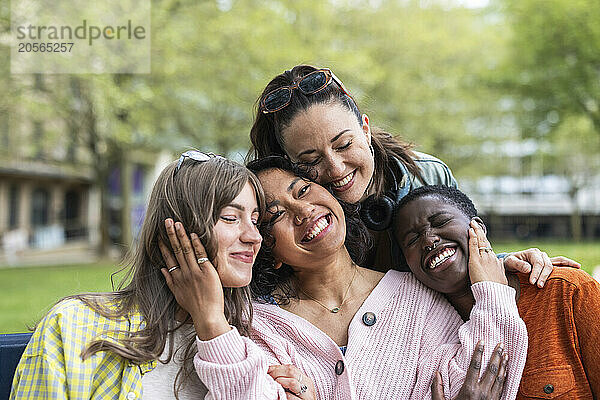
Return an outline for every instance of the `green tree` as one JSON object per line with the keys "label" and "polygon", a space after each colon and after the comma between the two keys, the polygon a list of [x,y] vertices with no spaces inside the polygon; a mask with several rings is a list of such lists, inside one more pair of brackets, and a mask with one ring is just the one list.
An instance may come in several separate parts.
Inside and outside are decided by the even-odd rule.
{"label": "green tree", "polygon": [[531,140],[538,144],[539,150],[523,160],[539,174],[555,174],[565,177],[569,185],[568,191],[572,206],[571,225],[574,238],[579,239],[582,235],[582,222],[577,203],[577,197],[581,189],[590,183],[600,169],[600,24],[600,3],[593,0],[498,0],[498,9],[506,19],[510,34],[509,49],[502,68],[498,70],[496,77],[500,87],[505,88],[515,101],[512,111],[518,122],[521,137]]}
{"label": "green tree", "polygon": [[373,122],[416,143],[419,149],[435,155],[447,162],[459,177],[473,177],[478,175],[506,173],[506,166],[493,150],[510,134],[504,126],[507,111],[502,104],[502,94],[486,83],[485,74],[497,64],[504,45],[504,38],[498,34],[499,28],[489,16],[487,10],[475,9],[453,6],[448,1],[384,1],[369,9],[362,4],[345,16],[355,29],[340,34],[347,35],[348,49],[360,57],[355,69],[353,62],[344,68],[353,70],[352,76],[359,84],[358,98],[372,117]]}
{"label": "green tree", "polygon": [[553,170],[566,178],[569,185],[568,190],[572,210],[571,217],[571,229],[575,240],[580,240],[583,235],[583,223],[578,201],[578,195],[583,188],[588,187],[597,176],[600,169],[600,139],[591,120],[581,115],[566,117],[550,135],[551,153],[547,155],[548,160],[553,166]]}
{"label": "green tree", "polygon": [[500,5],[513,31],[510,55],[504,73],[508,84],[527,100],[525,104],[528,118],[524,121],[529,128],[544,132],[546,124],[556,124],[556,112],[559,119],[563,119],[568,115],[582,115],[593,123],[595,131],[600,135],[600,23],[600,2],[593,0],[501,0]]}

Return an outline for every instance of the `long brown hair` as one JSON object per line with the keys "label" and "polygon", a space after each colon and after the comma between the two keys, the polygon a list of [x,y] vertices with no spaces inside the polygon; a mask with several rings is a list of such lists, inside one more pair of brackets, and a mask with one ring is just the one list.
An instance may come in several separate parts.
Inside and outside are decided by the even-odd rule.
{"label": "long brown hair", "polygon": [[[362,115],[353,98],[349,96],[334,82],[319,92],[309,95],[305,95],[299,90],[293,90],[290,102],[287,106],[278,111],[271,113],[264,114],[259,106],[264,96],[275,89],[290,85],[302,77],[320,68],[308,65],[298,65],[272,79],[265,88],[255,104],[255,118],[250,133],[252,146],[246,158],[246,162],[272,155],[288,156],[283,147],[283,131],[291,122],[298,112],[302,111],[315,104],[323,104],[335,102],[343,106],[354,114],[362,127]],[[399,159],[411,173],[420,179],[421,177],[420,171],[413,159],[412,144],[404,141],[379,128],[372,127],[371,132],[375,166],[373,181],[376,194],[381,196],[390,185],[385,179],[389,179],[387,168],[390,158],[394,157]]]}
{"label": "long brown hair", "polygon": [[[70,297],[79,299],[106,318],[120,318],[138,312],[142,315],[145,325],[138,331],[114,336],[121,338],[118,343],[100,339],[90,342],[81,353],[83,360],[100,351],[110,351],[136,363],[159,359],[164,350],[167,337],[171,337],[167,360],[159,361],[169,363],[174,355],[173,342],[173,333],[188,321],[176,322],[175,317],[179,307],[160,270],[164,263],[158,245],[159,240],[169,243],[164,224],[166,217],[182,223],[188,231],[197,233],[206,249],[209,257],[213,261],[217,251],[217,242],[212,230],[218,220],[221,209],[231,203],[248,182],[254,188],[261,215],[264,211],[264,195],[257,177],[242,165],[223,158],[213,158],[202,163],[186,159],[175,176],[176,162],[169,164],[160,174],[154,185],[137,245],[126,259],[127,272],[117,290],[110,293],[83,294]],[[224,289],[225,303],[225,314],[230,324],[236,327],[242,335],[248,335],[252,317],[249,287]],[[184,365],[180,369],[174,384],[176,396],[189,375],[194,372],[192,361],[195,351],[194,336],[187,338],[180,348],[184,350]]]}

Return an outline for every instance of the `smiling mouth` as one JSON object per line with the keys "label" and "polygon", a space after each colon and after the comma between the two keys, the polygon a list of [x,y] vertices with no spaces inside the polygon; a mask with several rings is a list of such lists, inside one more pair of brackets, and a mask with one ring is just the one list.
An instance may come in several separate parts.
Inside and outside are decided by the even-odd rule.
{"label": "smiling mouth", "polygon": [[339,180],[331,182],[331,185],[334,190],[338,191],[342,191],[346,190],[352,186],[356,172],[356,170],[354,170],[343,178]]}
{"label": "smiling mouth", "polygon": [[453,247],[447,247],[441,251],[436,255],[430,258],[427,263],[427,267],[430,269],[434,269],[441,265],[450,258],[456,253],[457,249]]}
{"label": "smiling mouth", "polygon": [[245,263],[253,263],[254,261],[254,253],[252,252],[237,252],[231,254],[231,257]]}
{"label": "smiling mouth", "polygon": [[307,243],[312,241],[323,234],[330,226],[332,221],[330,216],[332,215],[328,214],[318,218],[311,226],[307,231],[303,238],[302,238],[300,242]]}

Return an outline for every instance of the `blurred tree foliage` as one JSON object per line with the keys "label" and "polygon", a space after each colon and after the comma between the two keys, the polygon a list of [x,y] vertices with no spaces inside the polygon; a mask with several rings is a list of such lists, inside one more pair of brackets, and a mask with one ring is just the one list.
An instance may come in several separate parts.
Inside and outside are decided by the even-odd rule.
{"label": "blurred tree foliage", "polygon": [[530,170],[533,175],[554,174],[565,177],[570,185],[567,189],[572,202],[571,226],[575,239],[580,239],[582,232],[582,222],[579,214],[577,197],[580,190],[590,184],[600,170],[600,23],[600,2],[592,0],[499,0],[497,10],[503,17],[511,31],[508,42],[508,51],[501,67],[494,71],[497,81],[514,99],[512,110],[518,123],[522,138],[533,142],[535,151],[522,159],[526,170]]}
{"label": "blurred tree foliage", "polygon": [[[305,63],[331,67],[343,81],[374,124],[416,143],[419,149],[444,159],[459,178],[488,175],[544,173],[562,168],[562,173],[572,173],[566,167],[571,125],[575,124],[586,145],[578,147],[593,154],[597,141],[588,136],[592,131],[600,138],[600,4],[597,0],[497,0],[496,7],[469,9],[451,0],[260,0],[152,0],[151,75],[10,75],[8,41],[0,40],[0,131],[2,147],[10,154],[10,130],[20,129],[32,130],[24,135],[34,143],[21,155],[35,158],[44,144],[61,146],[74,158],[76,144],[86,147],[99,182],[104,182],[111,164],[133,149],[180,151],[189,146],[242,157],[249,146],[248,136],[258,95],[271,78],[296,64]],[[2,39],[9,33],[9,2],[0,5],[0,25]],[[34,124],[22,125],[19,120],[32,120]]]}
{"label": "blurred tree foliage", "polygon": [[525,105],[530,125],[539,124],[538,131],[549,131],[548,126],[557,125],[559,121],[569,115],[579,115],[589,119],[600,136],[600,23],[600,2],[591,0],[502,0],[502,10],[513,31],[511,42],[511,51],[505,72],[511,76],[510,82],[527,101]]}
{"label": "blurred tree foliage", "polygon": [[[515,172],[491,155],[502,153],[502,141],[523,139],[519,129],[524,126],[528,136],[545,135],[569,114],[585,116],[592,121],[595,130],[600,132],[600,23],[600,2],[589,0],[497,0],[500,7],[488,9],[470,9],[454,5],[450,0],[293,1],[287,0],[215,0],[198,2],[190,0],[152,0],[152,73],[148,75],[99,75],[53,76],[45,80],[42,91],[31,81],[8,73],[8,56],[0,59],[2,89],[9,94],[0,101],[0,111],[8,112],[9,104],[22,102],[26,110],[40,119],[57,114],[79,125],[86,100],[94,113],[97,135],[93,139],[100,148],[138,146],[166,147],[178,150],[189,145],[224,153],[244,152],[248,145],[247,134],[252,121],[254,102],[268,80],[285,69],[302,62],[333,67],[375,123],[407,138],[426,150],[448,161],[459,176]],[[4,2],[0,8],[3,36],[8,32],[9,6]],[[505,87],[518,90],[509,92],[499,90],[498,81]],[[5,41],[1,52],[8,55]]]}
{"label": "blurred tree foliage", "polygon": [[[310,63],[331,67],[346,83],[364,111],[372,115],[374,123],[417,143],[421,148],[448,160],[459,172],[473,169],[462,162],[478,152],[480,140],[492,140],[494,135],[485,134],[496,115],[496,94],[479,83],[478,72],[496,64],[493,47],[502,45],[492,25],[486,23],[484,11],[448,6],[449,1],[353,1],[221,0],[215,1],[155,0],[152,9],[152,73],[148,75],[80,75],[72,77],[54,76],[45,88],[50,102],[47,111],[80,121],[81,101],[73,98],[73,88],[89,101],[90,109],[94,110],[101,148],[149,145],[177,149],[190,145],[223,153],[244,153],[248,145],[248,133],[253,117],[253,106],[261,90],[273,76],[299,63]],[[36,112],[40,112],[39,96],[31,96],[26,102],[35,103]],[[3,77],[3,85],[15,84],[16,80],[8,74]]]}

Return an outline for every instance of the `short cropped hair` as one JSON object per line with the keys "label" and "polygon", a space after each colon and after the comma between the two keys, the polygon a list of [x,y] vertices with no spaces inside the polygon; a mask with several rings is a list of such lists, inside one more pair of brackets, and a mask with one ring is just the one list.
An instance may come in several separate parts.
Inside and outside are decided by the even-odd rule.
{"label": "short cropped hair", "polygon": [[450,203],[458,208],[463,214],[469,218],[477,217],[477,211],[475,206],[469,197],[461,191],[453,187],[441,185],[427,185],[418,188],[408,193],[396,206],[396,214],[403,207],[410,202],[426,196],[436,196]]}

